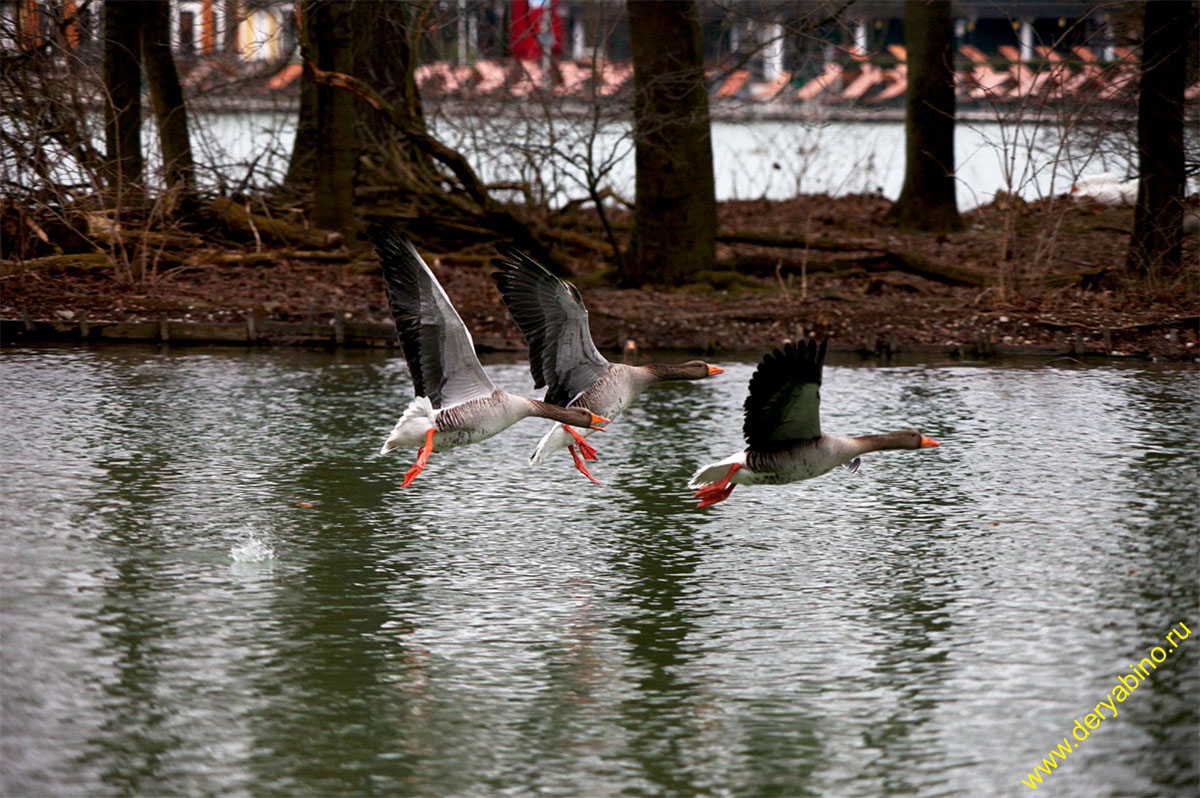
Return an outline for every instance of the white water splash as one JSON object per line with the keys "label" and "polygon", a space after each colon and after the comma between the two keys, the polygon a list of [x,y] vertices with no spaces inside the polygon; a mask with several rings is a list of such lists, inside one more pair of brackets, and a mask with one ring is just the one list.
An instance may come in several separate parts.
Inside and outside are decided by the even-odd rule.
{"label": "white water splash", "polygon": [[245,540],[231,547],[230,554],[235,563],[254,563],[263,562],[274,559],[275,553],[274,548],[268,543],[260,539],[255,533],[250,532]]}

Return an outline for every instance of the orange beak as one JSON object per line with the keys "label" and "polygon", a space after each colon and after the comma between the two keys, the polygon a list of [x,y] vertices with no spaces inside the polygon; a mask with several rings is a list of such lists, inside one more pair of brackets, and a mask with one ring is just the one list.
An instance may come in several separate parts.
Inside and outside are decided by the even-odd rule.
{"label": "orange beak", "polygon": [[724,373],[724,369],[713,365],[708,365],[708,376],[712,376]]}
{"label": "orange beak", "polygon": [[601,423],[609,423],[611,420],[592,413],[591,418],[591,424],[589,425],[589,429],[600,431],[605,431],[604,427],[596,426]]}
{"label": "orange beak", "polygon": [[920,444],[921,448],[928,448],[941,446],[939,442],[933,439],[926,436],[922,436]]}

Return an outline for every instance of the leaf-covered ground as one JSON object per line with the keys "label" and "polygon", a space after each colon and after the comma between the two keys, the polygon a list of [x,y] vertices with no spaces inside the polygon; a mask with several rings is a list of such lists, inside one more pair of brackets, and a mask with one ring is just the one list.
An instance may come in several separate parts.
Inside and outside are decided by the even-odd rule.
{"label": "leaf-covered ground", "polygon": [[[593,336],[602,348],[619,348],[632,339],[640,349],[681,348],[705,351],[759,351],[809,332],[831,336],[834,348],[876,351],[977,351],[1080,352],[1194,359],[1200,352],[1197,325],[1200,273],[1197,235],[1186,236],[1184,274],[1150,284],[1126,278],[1124,261],[1132,220],[1131,209],[1089,207],[1062,197],[1031,204],[1002,200],[965,214],[966,230],[952,234],[900,233],[882,222],[889,201],[872,196],[833,198],[813,196],[786,201],[740,201],[721,205],[721,231],[754,231],[799,240],[834,242],[841,250],[719,244],[718,261],[757,256],[757,262],[780,263],[780,271],[762,267],[739,274],[726,270],[706,273],[701,282],[676,290],[610,288],[596,274],[610,265],[597,261],[575,261],[576,279],[590,308]],[[357,266],[282,259],[267,265],[198,265],[159,271],[134,289],[120,283],[109,268],[46,271],[6,262],[0,296],[0,316],[6,319],[124,321],[164,317],[180,321],[235,321],[250,315],[281,320],[332,319],[387,321],[388,313],[379,272]],[[425,253],[478,342],[491,348],[523,348],[489,275],[486,246],[444,255]],[[914,254],[931,263],[963,267],[988,278],[985,286],[951,285],[902,271],[863,268],[856,262],[882,250]],[[799,272],[801,264],[812,265],[806,280]]]}

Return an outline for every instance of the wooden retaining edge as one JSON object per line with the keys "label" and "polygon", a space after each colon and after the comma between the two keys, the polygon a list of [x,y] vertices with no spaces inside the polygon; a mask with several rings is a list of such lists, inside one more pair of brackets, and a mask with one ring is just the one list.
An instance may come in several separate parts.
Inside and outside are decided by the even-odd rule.
{"label": "wooden retaining edge", "polygon": [[[286,322],[249,317],[243,322],[209,322],[175,321],[163,317],[156,320],[132,322],[112,322],[15,319],[0,319],[0,343],[7,345],[37,342],[151,342],[184,345],[297,345],[360,348],[394,348],[399,346],[393,323],[346,321],[324,323],[316,322]],[[517,343],[498,336],[475,335],[476,348],[482,351],[515,351],[525,348]]]}
{"label": "wooden retaining edge", "polygon": [[[341,321],[319,322],[287,322],[250,317],[241,322],[170,321],[164,316],[156,320],[132,322],[111,322],[16,319],[0,319],[0,345],[53,342],[138,343],[169,343],[173,345],[290,346],[314,346],[326,348],[399,348],[393,324],[385,322]],[[1061,332],[1055,345],[998,345],[982,334],[969,342],[938,344],[912,342],[856,340],[831,341],[829,351],[856,354],[864,357],[890,359],[892,355],[943,355],[973,358],[1021,356],[1063,358],[1151,359],[1149,352],[1114,353],[1111,333],[1134,328],[1118,328],[1107,333],[1101,342],[1086,341],[1077,329],[1072,339]],[[521,352],[526,349],[522,342],[500,336],[474,335],[476,349],[481,352]],[[673,349],[711,354],[718,352],[734,353],[741,350],[719,345],[703,334],[690,341],[680,341]],[[1200,353],[1181,348],[1169,358],[1192,361]]]}

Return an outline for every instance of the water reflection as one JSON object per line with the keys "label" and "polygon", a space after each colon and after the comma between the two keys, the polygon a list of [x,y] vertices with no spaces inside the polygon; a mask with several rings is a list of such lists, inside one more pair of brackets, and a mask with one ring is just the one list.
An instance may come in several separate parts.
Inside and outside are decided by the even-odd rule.
{"label": "water reflection", "polygon": [[886,549],[877,559],[869,556],[863,564],[872,574],[872,599],[866,607],[876,629],[877,657],[866,682],[874,692],[887,696],[885,713],[863,734],[864,754],[863,776],[879,780],[879,794],[912,793],[939,785],[913,782],[914,771],[936,770],[946,758],[933,723],[943,692],[937,687],[953,675],[946,641],[952,638],[955,585],[953,570],[942,549],[935,528],[913,532],[918,541]]}
{"label": "water reflection", "polygon": [[[614,539],[613,569],[623,577],[618,600],[627,607],[618,611],[617,632],[628,641],[628,655],[635,692],[619,705],[628,755],[640,765],[640,777],[653,786],[640,794],[693,795],[699,790],[690,760],[698,738],[703,686],[688,678],[687,665],[696,656],[694,640],[697,610],[689,596],[697,590],[694,576],[706,542],[697,535],[702,519],[660,486],[668,484],[678,471],[674,464],[656,457],[646,457],[635,475],[620,475],[613,486],[626,496],[623,503],[625,518],[605,531]],[[636,437],[641,430],[633,423],[629,431]]]}
{"label": "water reflection", "polygon": [[[960,594],[956,531],[947,528],[947,521],[974,501],[958,479],[937,479],[940,468],[954,473],[958,455],[952,451],[963,439],[956,422],[964,415],[960,387],[929,370],[894,369],[885,376],[893,378],[895,400],[880,407],[884,419],[877,423],[914,426],[944,442],[950,454],[895,465],[898,480],[885,473],[874,480],[874,513],[888,518],[885,534],[865,553],[858,571],[867,616],[874,631],[876,656],[867,681],[872,692],[882,697],[876,721],[863,733],[864,761],[860,781],[876,783],[869,791],[885,795],[918,793],[945,789],[944,763],[950,759],[937,724],[944,703],[952,703],[941,687],[955,677],[951,642],[963,637],[954,627],[955,619],[970,613],[957,605]],[[916,459],[926,452],[898,453]],[[914,481],[911,469],[923,476]],[[937,485],[930,490],[916,485]]]}
{"label": "water reflection", "polygon": [[158,574],[135,559],[116,564],[116,580],[106,587],[106,602],[96,621],[105,626],[103,654],[112,659],[115,679],[102,686],[106,697],[99,707],[104,719],[79,762],[86,767],[96,767],[101,782],[123,794],[144,794],[160,790],[165,782],[165,765],[183,742],[169,730],[170,710],[159,698],[162,675],[160,667],[164,652],[162,639],[174,637],[170,619],[159,616],[152,607],[159,602]]}
{"label": "water reflection", "polygon": [[[421,658],[404,645],[405,636],[412,631],[413,620],[393,613],[391,603],[396,591],[419,607],[420,596],[401,563],[381,563],[369,535],[357,534],[338,525],[310,528],[321,553],[304,557],[304,567],[289,580],[291,590],[277,595],[271,610],[273,644],[271,654],[251,678],[252,692],[269,697],[262,711],[250,721],[254,754],[251,762],[256,782],[267,787],[270,794],[291,795],[302,793],[372,795],[379,780],[403,784],[417,769],[406,753],[405,737],[427,691],[428,679],[423,676]],[[362,767],[363,762],[375,763],[369,770]]]}
{"label": "water reflection", "polygon": [[[940,450],[873,454],[861,470],[788,486],[741,489],[719,506],[698,512],[684,485],[693,468],[740,446],[740,407],[753,363],[727,362],[723,378],[655,387],[599,440],[598,487],[584,481],[564,454],[535,469],[525,463],[545,427],[528,421],[481,445],[437,454],[412,488],[398,487],[413,451],[381,458],[374,453],[411,391],[401,362],[372,353],[53,349],[0,351],[4,603],[0,616],[4,794],[325,794],[769,795],[1006,794],[1125,670],[1181,619],[1198,632],[1195,372],[1181,369],[958,364],[876,366],[830,360],[823,391],[825,428],[854,434],[913,426],[944,441]],[[1197,782],[1197,647],[1187,640],[1053,778],[1056,795],[1191,795]],[[523,363],[487,364],[500,388],[530,391]],[[230,552],[256,538],[272,549],[271,560],[238,563]]]}
{"label": "water reflection", "polygon": [[[1121,520],[1127,532],[1121,537],[1125,566],[1118,560],[1108,581],[1115,589],[1114,602],[1139,597],[1138,605],[1148,609],[1137,614],[1136,631],[1121,648],[1128,657],[1121,671],[1110,672],[1108,690],[1117,672],[1128,673],[1127,664],[1144,658],[1155,644],[1170,647],[1162,637],[1181,620],[1190,628],[1200,628],[1200,591],[1194,566],[1200,558],[1200,543],[1194,533],[1200,526],[1200,472],[1195,455],[1195,431],[1200,425],[1200,410],[1195,401],[1195,386],[1167,379],[1157,369],[1147,369],[1141,379],[1123,384],[1132,433],[1126,443],[1135,453],[1113,481],[1130,498]],[[1200,787],[1195,755],[1200,746],[1200,708],[1194,699],[1200,692],[1200,650],[1188,641],[1173,650],[1144,686],[1153,688],[1136,694],[1123,705],[1129,720],[1149,742],[1150,756],[1125,758],[1125,766],[1138,770],[1145,781],[1166,792]],[[1156,423],[1162,419],[1173,419],[1175,424]]]}

